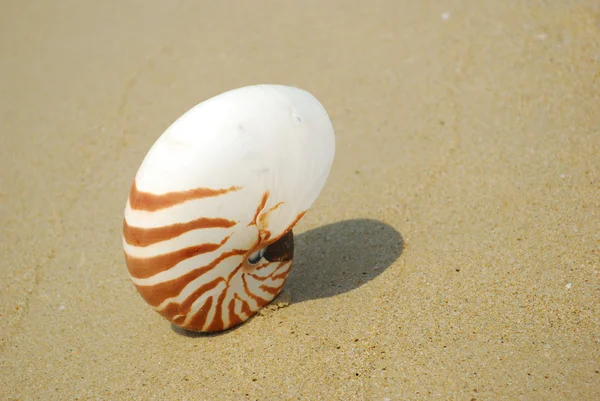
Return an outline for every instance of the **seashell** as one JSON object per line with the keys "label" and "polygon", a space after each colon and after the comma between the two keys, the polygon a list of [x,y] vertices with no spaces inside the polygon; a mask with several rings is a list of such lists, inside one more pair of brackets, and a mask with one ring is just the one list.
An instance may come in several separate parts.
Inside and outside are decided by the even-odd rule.
{"label": "seashell", "polygon": [[178,119],[159,137],[143,160],[133,182],[124,211],[123,246],[129,275],[142,298],[161,315],[176,326],[192,331],[213,332],[228,329],[247,320],[276,297],[282,289],[292,266],[294,249],[293,228],[317,198],[324,186],[334,159],[335,149],[334,131],[327,112],[314,96],[302,89],[278,85],[254,85],[231,90],[204,101],[189,110]]}

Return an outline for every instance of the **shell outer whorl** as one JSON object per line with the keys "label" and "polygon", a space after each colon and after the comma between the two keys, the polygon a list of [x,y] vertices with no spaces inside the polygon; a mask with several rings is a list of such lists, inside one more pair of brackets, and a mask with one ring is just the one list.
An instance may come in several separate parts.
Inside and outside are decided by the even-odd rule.
{"label": "shell outer whorl", "polygon": [[184,329],[203,332],[222,331],[242,323],[275,298],[283,288],[293,262],[294,250],[293,229],[323,189],[335,156],[335,134],[327,112],[315,97],[300,88],[277,85],[255,85],[225,92],[194,106],[164,131],[147,153],[134,179],[125,208],[122,237],[125,260],[131,280],[144,300],[167,320]]}
{"label": "shell outer whorl", "polygon": [[[127,222],[127,211],[123,224],[123,240],[125,248],[125,260],[131,277],[142,298],[167,320],[178,326],[191,331],[212,332],[225,330],[244,322],[272,300],[281,292],[293,263],[294,244],[292,228],[305,213],[301,212],[284,233],[275,237],[264,228],[268,222],[269,212],[275,209],[278,205],[264,211],[268,195],[267,191],[258,206],[253,222],[259,229],[256,244],[249,249],[226,249],[230,235],[215,243],[205,243],[142,257],[134,255],[133,249],[148,249],[196,230],[219,228],[231,229],[236,226],[237,222],[223,218],[196,218],[186,222],[156,227],[134,227]],[[226,196],[229,191],[202,189],[156,195],[140,191],[134,180],[127,205],[131,211],[158,210],[158,204],[163,208],[174,207],[181,203],[213,196]],[[191,261],[196,257],[211,254],[210,262],[193,267],[182,273],[173,273],[179,265]],[[262,260],[252,265],[248,263],[248,256],[257,249],[265,249]]]}

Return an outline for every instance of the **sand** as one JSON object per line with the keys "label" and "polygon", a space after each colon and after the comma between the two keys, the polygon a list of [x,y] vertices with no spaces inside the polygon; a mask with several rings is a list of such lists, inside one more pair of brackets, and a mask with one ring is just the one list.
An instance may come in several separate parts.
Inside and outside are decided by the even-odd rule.
{"label": "sand", "polygon": [[[25,2],[4,0],[0,14],[1,171],[0,394],[1,400],[520,400],[596,400],[600,398],[600,7],[596,0],[466,1],[395,1],[109,2],[95,1]],[[214,336],[191,336],[174,329],[143,302],[128,277],[121,247],[122,215],[131,181],[146,151],[164,129],[191,106],[222,91],[254,83],[281,83],[306,88],[325,104],[337,132],[337,156],[325,190],[297,228],[296,263],[286,285],[286,300],[233,330]]]}

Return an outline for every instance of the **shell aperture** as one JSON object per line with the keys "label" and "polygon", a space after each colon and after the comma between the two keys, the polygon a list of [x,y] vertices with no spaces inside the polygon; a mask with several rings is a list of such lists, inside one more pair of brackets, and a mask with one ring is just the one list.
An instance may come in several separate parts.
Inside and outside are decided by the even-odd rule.
{"label": "shell aperture", "polygon": [[292,266],[294,245],[292,229],[317,198],[324,186],[334,159],[335,141],[333,126],[324,108],[312,94],[298,88],[279,85],[254,85],[228,91],[200,103],[181,116],[158,138],[143,160],[133,181],[125,209],[123,227],[123,244],[128,272],[141,297],[167,320],[184,329],[203,332],[223,331],[245,321],[280,294]]}

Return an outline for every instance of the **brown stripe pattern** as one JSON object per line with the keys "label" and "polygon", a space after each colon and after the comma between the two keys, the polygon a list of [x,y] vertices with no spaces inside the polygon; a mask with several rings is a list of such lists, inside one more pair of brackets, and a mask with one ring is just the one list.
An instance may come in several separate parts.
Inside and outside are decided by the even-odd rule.
{"label": "brown stripe pattern", "polygon": [[199,218],[186,223],[180,223],[167,226],[151,228],[142,228],[129,226],[125,220],[122,228],[125,241],[129,244],[141,247],[145,247],[156,243],[174,238],[192,230],[204,228],[230,228],[236,225],[234,221],[221,218]]}
{"label": "brown stripe pattern", "polygon": [[138,190],[135,180],[129,193],[129,202],[132,209],[135,210],[150,211],[150,212],[168,208],[187,201],[204,198],[212,197],[221,195],[241,189],[240,187],[232,187],[225,189],[216,189],[199,188],[186,191],[176,192],[172,192],[160,195],[156,195]]}
{"label": "brown stripe pattern", "polygon": [[[282,202],[266,209],[270,193],[265,192],[256,207],[252,221],[246,225],[224,217],[213,218],[193,216],[187,221],[169,225],[151,226],[152,214],[148,214],[144,227],[132,226],[128,221],[128,216],[133,213],[163,211],[189,201],[218,196],[226,197],[241,188],[235,187],[220,190],[202,188],[158,195],[139,191],[134,181],[129,198],[129,207],[123,223],[123,239],[125,250],[125,260],[131,277],[142,298],[165,318],[174,324],[188,330],[207,332],[221,331],[240,324],[248,319],[277,296],[282,289],[289,274],[293,257],[293,227],[304,213],[299,214],[286,230],[275,238],[268,228],[269,213],[281,206]],[[234,245],[239,235],[248,235],[240,230],[257,230],[257,240],[245,249],[236,249]],[[196,234],[215,228],[215,240],[207,243],[189,244]],[[248,258],[252,253],[266,247],[263,258],[255,266],[249,263]]]}

